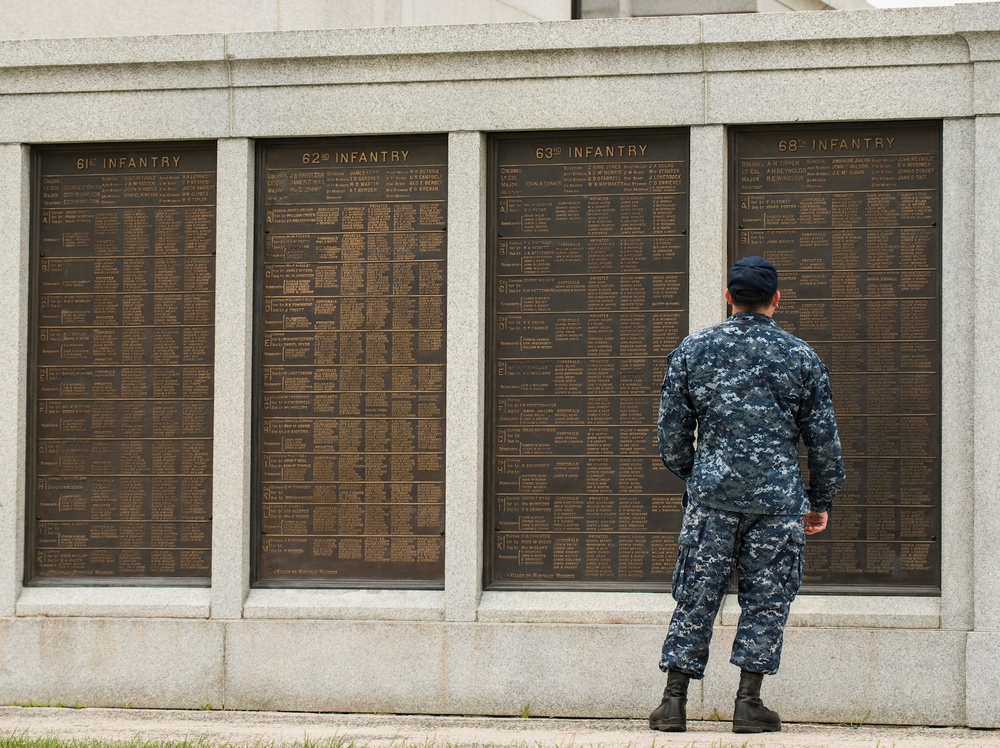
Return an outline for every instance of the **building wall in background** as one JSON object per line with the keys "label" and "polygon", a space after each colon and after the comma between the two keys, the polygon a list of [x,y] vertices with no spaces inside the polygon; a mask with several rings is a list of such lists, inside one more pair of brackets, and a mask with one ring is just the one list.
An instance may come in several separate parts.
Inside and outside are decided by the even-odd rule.
{"label": "building wall in background", "polygon": [[581,18],[637,17],[679,15],[699,15],[733,13],[812,11],[862,9],[872,7],[864,0],[660,0],[580,0]]}
{"label": "building wall in background", "polygon": [[177,0],[150,2],[134,0],[5,0],[0,8],[0,39],[24,39],[169,35],[424,25],[502,23],[565,20],[570,18],[570,0]]}

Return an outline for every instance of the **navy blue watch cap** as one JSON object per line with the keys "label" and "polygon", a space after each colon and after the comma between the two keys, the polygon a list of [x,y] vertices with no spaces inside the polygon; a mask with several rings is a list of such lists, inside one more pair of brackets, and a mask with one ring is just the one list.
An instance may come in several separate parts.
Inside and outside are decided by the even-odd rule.
{"label": "navy blue watch cap", "polygon": [[778,275],[774,266],[767,260],[760,256],[750,256],[737,261],[729,271],[727,286],[732,297],[737,302],[754,304],[766,302],[771,299],[778,287]]}

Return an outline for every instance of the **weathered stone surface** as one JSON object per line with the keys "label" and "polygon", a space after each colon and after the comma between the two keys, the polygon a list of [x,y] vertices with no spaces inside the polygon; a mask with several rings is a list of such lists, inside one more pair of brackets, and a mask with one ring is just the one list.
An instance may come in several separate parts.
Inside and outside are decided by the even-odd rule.
{"label": "weathered stone surface", "polygon": [[[646,127],[691,127],[691,328],[717,323],[725,313],[720,297],[727,261],[728,125],[944,118],[942,265],[942,597],[803,596],[793,608],[784,668],[766,687],[787,720],[922,722],[999,727],[996,674],[1000,637],[1000,520],[995,509],[999,400],[993,383],[1000,364],[997,237],[1000,233],[1000,6],[961,5],[954,8],[768,16],[696,17],[471,26],[284,31],[158,37],[0,42],[0,183],[0,230],[6,271],[0,284],[0,404],[0,457],[7,470],[0,484],[0,700],[193,708],[209,703],[245,708],[522,714],[642,716],[654,706],[664,683],[655,663],[673,604],[668,593],[483,591],[483,427],[487,404],[485,276],[488,132]],[[269,138],[403,133],[449,133],[447,516],[445,590],[251,590],[250,436],[254,141]],[[214,557],[213,589],[23,588],[28,252],[30,144],[210,138],[219,141]],[[727,600],[705,685],[692,690],[691,717],[731,708],[735,673],[727,663],[736,603]],[[541,5],[511,0],[501,12],[508,21]],[[288,2],[290,24],[304,24],[306,4]]]}

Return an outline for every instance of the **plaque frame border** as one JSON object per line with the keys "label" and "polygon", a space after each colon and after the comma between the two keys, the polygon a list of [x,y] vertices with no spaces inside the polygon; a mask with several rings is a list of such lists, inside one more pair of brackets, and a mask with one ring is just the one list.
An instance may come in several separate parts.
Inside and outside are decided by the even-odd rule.
{"label": "plaque frame border", "polygon": [[[746,133],[761,133],[791,131],[826,131],[838,128],[879,127],[901,129],[936,128],[935,144],[938,149],[937,199],[936,210],[940,219],[936,227],[938,259],[936,271],[938,330],[938,366],[936,374],[939,397],[937,419],[934,460],[937,464],[935,486],[937,490],[936,512],[938,533],[932,541],[937,546],[935,574],[938,585],[880,585],[872,582],[854,584],[836,583],[803,583],[799,594],[814,596],[847,596],[870,597],[884,596],[943,597],[943,461],[942,455],[943,407],[942,387],[943,383],[943,237],[944,156],[943,119],[921,119],[917,120],[876,120],[822,121],[737,125],[727,126],[727,190],[726,253],[727,269],[735,261],[738,242],[738,191],[739,135]],[[836,521],[836,504],[830,520]]]}
{"label": "plaque frame border", "polygon": [[[249,589],[388,590],[414,590],[441,591],[445,589],[447,536],[447,406],[442,421],[442,436],[445,446],[445,477],[443,483],[445,491],[444,524],[445,529],[442,533],[442,566],[439,580],[391,580],[372,578],[265,580],[261,578],[262,551],[261,546],[263,467],[263,330],[266,193],[266,155],[270,148],[295,147],[313,147],[321,143],[359,144],[392,140],[409,143],[422,142],[443,145],[445,153],[446,202],[445,221],[445,269],[447,274],[448,247],[447,216],[448,133],[424,133],[412,135],[394,133],[383,135],[323,135],[303,137],[257,139],[254,145],[253,224],[253,261],[251,415],[250,570]],[[447,283],[445,283],[445,351],[443,396],[447,397]]]}
{"label": "plaque frame border", "polygon": [[[86,152],[90,154],[114,153],[118,156],[123,148],[194,150],[204,148],[211,153],[216,180],[215,223],[218,242],[218,140],[192,140],[87,142],[72,144],[31,144],[30,149],[29,208],[28,316],[27,338],[26,439],[24,547],[24,566],[22,582],[25,587],[152,587],[211,588],[214,562],[214,485],[215,479],[214,426],[212,436],[212,493],[209,497],[208,529],[210,562],[208,575],[167,577],[159,576],[36,576],[34,524],[36,520],[37,434],[37,391],[40,284],[40,249],[42,156],[48,153]],[[214,307],[216,275],[212,290],[213,302],[212,331],[214,348],[216,328]],[[214,425],[215,361],[212,357],[213,420]]]}
{"label": "plaque frame border", "polygon": [[[481,579],[483,592],[550,592],[591,593],[598,592],[661,593],[669,590],[669,579],[662,582],[594,581],[564,582],[552,580],[508,580],[498,582],[494,580],[494,542],[496,522],[496,502],[493,490],[495,453],[493,437],[495,425],[494,409],[495,399],[495,319],[494,262],[497,255],[498,206],[495,183],[499,166],[498,152],[500,143],[518,140],[530,141],[542,137],[579,137],[618,134],[659,137],[678,137],[685,141],[687,177],[687,220],[682,230],[686,240],[685,266],[688,301],[685,311],[690,329],[690,284],[691,262],[690,230],[691,214],[691,125],[678,126],[633,128],[621,127],[496,132],[487,134],[486,195],[486,298],[484,367],[485,371],[484,448],[483,493],[485,509],[483,513],[483,568]],[[655,431],[656,423],[649,426]]]}

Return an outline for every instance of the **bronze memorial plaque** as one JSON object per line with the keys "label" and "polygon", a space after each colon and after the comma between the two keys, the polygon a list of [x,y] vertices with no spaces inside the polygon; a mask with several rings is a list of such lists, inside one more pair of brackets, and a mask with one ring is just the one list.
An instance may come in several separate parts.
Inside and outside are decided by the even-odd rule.
{"label": "bronze memorial plaque", "polygon": [[171,583],[208,584],[211,548],[216,188],[216,144],[136,143],[36,149],[32,222],[32,416],[29,420],[29,458],[28,579],[33,583],[79,580],[83,582],[169,579]]}
{"label": "bronze memorial plaque", "polygon": [[774,262],[781,276],[781,304],[774,318],[785,328],[809,342],[829,367],[848,478],[837,499],[828,530],[807,542],[805,591],[934,594],[940,590],[941,268],[941,123],[880,123],[744,128],[732,134],[730,240],[733,258],[759,254]]}
{"label": "bronze memorial plaque", "polygon": [[259,356],[256,405],[255,576],[258,586],[340,586],[442,588],[444,572],[444,486],[447,139],[436,136],[289,141],[264,145],[260,150],[257,337]]}
{"label": "bronze memorial plaque", "polygon": [[489,380],[487,490],[488,584],[493,588],[610,589],[660,590],[669,585],[680,522],[681,482],[661,465],[656,440],[658,395],[668,353],[680,342],[688,327],[688,134],[686,130],[632,131],[628,130],[498,136],[492,140],[489,186]]}

